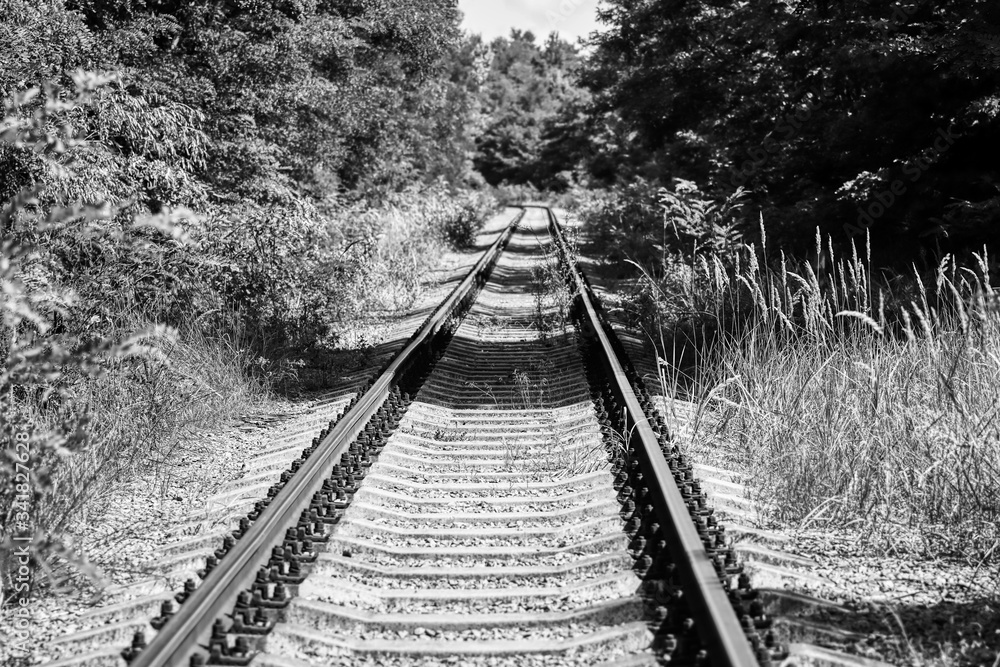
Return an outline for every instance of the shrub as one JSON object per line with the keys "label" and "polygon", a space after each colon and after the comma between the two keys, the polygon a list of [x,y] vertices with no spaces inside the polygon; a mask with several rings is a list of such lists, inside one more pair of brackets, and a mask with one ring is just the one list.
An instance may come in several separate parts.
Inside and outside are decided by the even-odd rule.
{"label": "shrub", "polygon": [[479,208],[473,203],[467,202],[460,205],[459,209],[447,218],[444,222],[444,237],[451,246],[458,249],[470,248],[474,242],[482,223]]}
{"label": "shrub", "polygon": [[[86,568],[70,546],[80,509],[121,481],[156,472],[180,440],[266,398],[268,388],[296,389],[331,377],[321,367],[347,323],[376,312],[384,314],[408,308],[419,293],[422,279],[449,243],[469,245],[493,202],[481,196],[454,196],[443,183],[392,195],[378,207],[340,202],[321,208],[286,184],[271,183],[269,201],[204,202],[204,184],[164,172],[164,180],[139,186],[128,170],[176,164],[189,176],[205,152],[197,115],[175,105],[156,106],[124,95],[114,77],[77,73],[74,92],[51,87],[19,93],[6,107],[0,134],[0,158],[23,167],[5,187],[18,189],[0,214],[3,241],[0,251],[0,352],[6,365],[0,380],[0,576],[8,572],[18,530],[31,537],[33,562],[46,568],[67,558]],[[174,197],[202,203],[201,215],[171,205]],[[137,193],[161,193],[155,207],[137,200]],[[184,139],[167,137],[187,128]],[[305,379],[303,369],[319,371]]]}
{"label": "shrub", "polygon": [[519,206],[528,203],[545,201],[546,197],[545,194],[529,183],[525,184],[516,184],[504,183],[500,185],[492,187],[490,191],[492,196],[501,207],[512,206]]}
{"label": "shrub", "polygon": [[892,544],[908,540],[929,553],[957,552],[976,557],[990,554],[999,536],[1000,507],[995,490],[1000,482],[1000,345],[1000,300],[992,283],[985,251],[967,266],[947,255],[929,277],[913,269],[909,278],[873,269],[869,247],[840,255],[817,235],[812,261],[797,261],[771,248],[772,263],[767,261],[767,237],[761,229],[762,244],[732,248],[728,253],[708,246],[691,255],[662,248],[660,256],[644,267],[631,300],[637,318],[658,343],[665,394],[696,400],[713,414],[714,427],[700,431],[714,452],[725,451],[730,464],[744,473],[764,514],[786,523],[856,526],[872,539]]}
{"label": "shrub", "polygon": [[[0,512],[4,529],[0,539],[0,574],[7,585],[18,560],[13,554],[27,543],[33,563],[45,566],[53,557],[68,553],[60,539],[61,522],[41,510],[61,475],[59,463],[68,456],[86,448],[92,440],[92,415],[78,403],[73,386],[80,380],[100,377],[113,360],[148,356],[151,352],[142,345],[143,334],[117,341],[109,336],[78,336],[59,321],[74,313],[76,297],[56,282],[50,269],[51,249],[37,245],[38,239],[99,229],[95,224],[110,217],[107,207],[78,205],[40,209],[39,200],[47,195],[45,188],[37,183],[20,191],[4,207],[0,220],[4,234],[0,252],[0,306],[0,352],[4,359],[4,371],[0,376]],[[15,152],[30,149],[41,159],[50,180],[65,175],[68,149],[82,145],[71,128],[58,121],[87,102],[102,79],[79,72],[73,97],[49,89],[41,99],[37,88],[19,93],[6,105],[0,140]]]}
{"label": "shrub", "polygon": [[678,252],[689,256],[705,251],[724,253],[738,244],[741,234],[732,220],[734,212],[739,209],[744,194],[742,190],[720,203],[715,203],[705,197],[693,183],[677,179],[673,190],[657,187],[645,181],[639,180],[620,189],[582,198],[574,208],[588,227],[592,244],[606,250],[605,255],[609,260],[619,262],[627,260],[648,264]]}
{"label": "shrub", "polygon": [[[18,560],[12,556],[25,540],[33,565],[47,570],[67,559],[92,575],[96,573],[73,545],[80,509],[119,482],[158,467],[181,436],[194,428],[214,424],[263,396],[262,388],[247,380],[242,369],[254,363],[230,335],[228,346],[219,327],[208,337],[192,315],[225,302],[202,281],[208,265],[192,237],[204,221],[183,210],[163,210],[157,215],[135,215],[108,203],[72,203],[74,194],[90,193],[87,170],[106,146],[84,142],[66,120],[83,117],[110,78],[79,72],[74,92],[51,88],[21,92],[6,105],[0,140],[14,160],[36,163],[35,177],[7,202],[0,219],[4,239],[0,248],[0,348],[5,370],[0,376],[0,475],[0,576],[7,578]],[[184,325],[177,330],[150,323],[171,321]]]}

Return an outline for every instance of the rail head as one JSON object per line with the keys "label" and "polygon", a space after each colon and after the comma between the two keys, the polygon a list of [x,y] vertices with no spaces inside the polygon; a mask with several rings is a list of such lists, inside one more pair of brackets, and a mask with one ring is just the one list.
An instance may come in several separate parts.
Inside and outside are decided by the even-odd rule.
{"label": "rail head", "polygon": [[295,525],[296,519],[322,485],[336,461],[348,448],[389,395],[393,385],[421,352],[449,322],[456,309],[491,270],[524,215],[523,208],[510,222],[444,302],[432,313],[359,400],[338,422],[248,529],[136,658],[130,663],[131,667],[165,667],[185,664],[200,645],[207,644],[214,620],[228,614],[240,592],[248,587],[256,575],[258,568],[268,560],[272,546],[281,543],[287,527]]}
{"label": "rail head", "polygon": [[684,591],[700,621],[696,624],[703,643],[708,649],[710,662],[716,667],[745,667],[758,664],[757,659],[688,511],[687,504],[676,484],[671,468],[660,448],[657,437],[644,412],[612,343],[613,332],[600,315],[592,290],[578,266],[570,260],[568,244],[555,214],[547,207],[543,207],[548,214],[551,233],[566,261],[576,296],[580,301],[584,326],[593,333],[599,345],[601,356],[614,392],[621,397],[630,424],[629,435],[639,453],[655,508],[673,561],[682,573]]}

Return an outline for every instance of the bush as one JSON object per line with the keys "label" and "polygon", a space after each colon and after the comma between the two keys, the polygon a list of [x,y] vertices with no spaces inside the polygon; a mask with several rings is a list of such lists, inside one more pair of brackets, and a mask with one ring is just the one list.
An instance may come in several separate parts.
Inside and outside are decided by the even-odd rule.
{"label": "bush", "polygon": [[[157,469],[185,433],[216,424],[266,397],[267,388],[300,389],[302,370],[323,362],[345,324],[373,313],[394,313],[411,307],[423,278],[448,245],[469,246],[493,201],[481,196],[454,196],[443,182],[389,196],[379,207],[338,201],[322,207],[284,183],[271,183],[269,201],[206,203],[192,180],[173,176],[138,191],[161,193],[156,215],[134,197],[138,184],[126,177],[129,169],[171,164],[188,175],[205,153],[196,115],[171,105],[153,108],[144,100],[125,97],[115,78],[79,72],[73,92],[51,87],[19,93],[6,107],[0,134],[0,157],[22,167],[6,186],[17,190],[1,213],[0,280],[3,286],[0,349],[7,370],[0,378],[0,521],[0,570],[9,571],[16,530],[31,533],[33,561],[44,567],[73,555],[67,546],[78,509],[119,482]],[[173,197],[201,202],[202,215],[170,206]]]}
{"label": "bush", "polygon": [[462,249],[472,247],[482,223],[479,209],[476,204],[467,202],[462,204],[459,209],[444,222],[444,237],[453,248]]}
{"label": "bush", "polygon": [[504,183],[490,189],[491,194],[500,207],[515,206],[519,206],[533,202],[544,202],[546,198],[545,194],[530,184],[516,184]]}
{"label": "bush", "polygon": [[[728,463],[745,474],[760,508],[773,519],[792,524],[850,525],[887,544],[900,543],[899,527],[927,553],[958,552],[976,558],[989,555],[999,537],[1000,505],[994,492],[1000,482],[1000,344],[1000,299],[990,280],[986,251],[964,266],[955,257],[945,256],[931,276],[885,277],[872,268],[869,248],[840,255],[817,235],[813,260],[797,261],[772,248],[768,263],[767,236],[761,231],[762,244],[733,247],[702,245],[692,254],[662,246],[625,299],[633,318],[659,343],[665,394],[694,400],[713,413],[715,427],[700,434],[715,453],[725,450]],[[596,202],[591,210],[625,213],[625,204]],[[625,225],[608,225],[619,234]]]}
{"label": "bush", "polygon": [[[130,243],[133,235],[108,224],[116,214],[111,207],[77,204],[62,207],[44,206],[40,202],[61,196],[43,185],[67,180],[70,149],[85,149],[85,144],[63,120],[89,102],[102,79],[78,72],[73,95],[49,89],[42,98],[37,89],[18,94],[6,105],[0,139],[17,158],[26,161],[25,151],[32,151],[41,168],[42,182],[29,185],[9,200],[0,218],[4,234],[0,252],[0,307],[0,349],[6,370],[0,377],[0,511],[4,530],[0,538],[0,574],[7,585],[18,561],[13,555],[26,539],[32,563],[45,567],[58,557],[73,556],[63,540],[69,514],[80,498],[99,492],[90,473],[75,474],[63,463],[87,450],[94,441],[94,411],[77,391],[86,383],[100,381],[116,363],[155,363],[162,357],[146,343],[150,337],[168,335],[162,328],[120,337],[98,329],[90,319],[81,319],[89,310],[61,282],[61,267],[68,249],[92,248],[91,256],[78,257],[80,264],[93,264],[93,255],[117,243]],[[170,228],[172,221],[169,216],[138,221],[140,225]],[[101,465],[114,464],[116,459],[106,459]],[[60,502],[53,503],[58,488]]]}
{"label": "bush", "polygon": [[690,256],[702,251],[727,252],[739,242],[741,235],[735,223],[731,222],[733,215],[739,208],[744,194],[742,190],[718,204],[706,198],[693,183],[677,179],[673,190],[658,187],[641,180],[619,189],[578,198],[575,210],[588,227],[592,244],[605,250],[607,259],[617,262],[628,260],[645,264],[655,263],[677,252]]}

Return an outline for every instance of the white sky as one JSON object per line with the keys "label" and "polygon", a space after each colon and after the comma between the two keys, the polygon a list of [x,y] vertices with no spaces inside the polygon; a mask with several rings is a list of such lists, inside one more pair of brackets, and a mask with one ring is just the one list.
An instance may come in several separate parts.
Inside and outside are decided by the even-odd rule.
{"label": "white sky", "polygon": [[487,42],[499,36],[508,36],[512,27],[532,31],[541,42],[550,32],[557,31],[566,41],[575,42],[578,37],[585,37],[598,27],[595,14],[598,0],[458,0],[459,7],[464,14],[463,28],[470,33],[480,33]]}

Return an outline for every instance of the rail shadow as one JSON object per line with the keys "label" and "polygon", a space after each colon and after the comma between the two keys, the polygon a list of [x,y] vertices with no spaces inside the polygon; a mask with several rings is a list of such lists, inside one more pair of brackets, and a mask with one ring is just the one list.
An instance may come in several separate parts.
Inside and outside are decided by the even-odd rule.
{"label": "rail shadow", "polygon": [[1000,592],[960,602],[946,600],[932,604],[890,604],[852,611],[822,610],[804,617],[808,621],[818,622],[862,635],[865,639],[847,648],[851,653],[874,654],[895,664],[909,664],[916,653],[934,653],[951,659],[955,664],[992,665],[1000,656]]}

